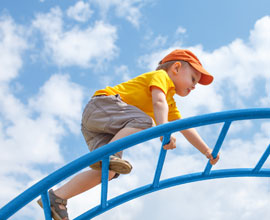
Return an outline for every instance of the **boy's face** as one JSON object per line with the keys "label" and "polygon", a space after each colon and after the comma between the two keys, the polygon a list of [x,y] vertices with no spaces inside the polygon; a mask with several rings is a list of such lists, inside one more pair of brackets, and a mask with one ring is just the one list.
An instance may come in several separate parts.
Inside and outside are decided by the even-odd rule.
{"label": "boy's face", "polygon": [[191,91],[191,90],[195,89],[196,84],[198,83],[201,77],[201,73],[199,72],[195,69],[189,64],[187,63],[184,67],[183,65],[182,67],[180,62],[176,62],[176,63],[172,65],[171,69],[172,73],[172,77],[171,77],[174,83],[176,91],[176,94],[183,97],[188,95]]}

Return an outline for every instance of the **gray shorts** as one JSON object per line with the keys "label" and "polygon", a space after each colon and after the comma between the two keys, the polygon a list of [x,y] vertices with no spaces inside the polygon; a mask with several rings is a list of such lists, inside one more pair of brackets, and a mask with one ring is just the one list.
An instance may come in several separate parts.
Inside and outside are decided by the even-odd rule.
{"label": "gray shorts", "polygon": [[[125,127],[137,128],[142,129],[146,129],[154,126],[154,123],[151,117],[136,107],[128,104],[122,101],[119,95],[113,96],[96,96],[91,99],[86,106],[83,113],[82,118],[81,129],[86,142],[88,146],[90,151],[92,151],[110,142],[110,141],[115,135],[119,131]],[[114,155],[122,159],[122,152],[119,152]]]}

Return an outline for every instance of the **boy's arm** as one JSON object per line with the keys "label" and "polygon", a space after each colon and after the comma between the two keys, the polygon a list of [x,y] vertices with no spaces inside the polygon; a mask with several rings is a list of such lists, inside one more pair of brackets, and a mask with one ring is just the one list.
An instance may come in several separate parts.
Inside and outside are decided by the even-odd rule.
{"label": "boy's arm", "polygon": [[162,90],[157,87],[152,86],[151,88],[152,96],[152,103],[154,111],[155,120],[157,125],[158,125],[169,122],[168,121],[168,106],[167,102],[166,97]]}
{"label": "boy's arm", "polygon": [[[154,112],[155,120],[157,125],[163,124],[168,122],[168,106],[166,98],[166,96],[162,90],[157,87],[153,86],[151,87],[152,97],[152,103]],[[176,148],[176,140],[174,136],[171,136],[170,143],[164,146],[164,149],[169,150],[167,149],[172,149]]]}
{"label": "boy's arm", "polygon": [[210,163],[213,165],[216,164],[219,159],[219,155],[214,159],[212,156],[212,151],[203,140],[197,132],[195,128],[189,128],[191,129],[182,130],[181,132],[187,140],[203,154],[209,159],[210,159]]}
{"label": "boy's arm", "polygon": [[[162,90],[157,87],[152,86],[151,88],[152,96],[152,101],[154,112],[155,120],[157,124],[158,125],[169,122],[168,121],[168,106],[166,98],[166,96]],[[191,129],[189,129],[181,131],[181,132],[190,143],[194,146],[207,157],[210,161],[212,165],[216,163],[218,161],[219,157],[218,155],[214,160],[211,154],[213,152],[212,151],[205,143],[199,135],[194,128]],[[169,150],[167,149],[172,149],[176,148],[176,141],[175,137],[171,135],[170,143],[164,146],[164,149]]]}

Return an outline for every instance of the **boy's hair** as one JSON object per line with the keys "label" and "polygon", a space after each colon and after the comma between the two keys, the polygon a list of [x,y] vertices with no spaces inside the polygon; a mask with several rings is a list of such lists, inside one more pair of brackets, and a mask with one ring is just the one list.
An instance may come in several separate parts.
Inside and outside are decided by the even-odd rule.
{"label": "boy's hair", "polygon": [[185,61],[179,60],[175,60],[173,61],[169,61],[162,64],[161,65],[161,60],[159,63],[158,68],[157,66],[156,70],[161,70],[161,69],[166,71],[167,73],[168,71],[172,65],[176,62],[180,62],[183,67],[186,67],[189,63]]}

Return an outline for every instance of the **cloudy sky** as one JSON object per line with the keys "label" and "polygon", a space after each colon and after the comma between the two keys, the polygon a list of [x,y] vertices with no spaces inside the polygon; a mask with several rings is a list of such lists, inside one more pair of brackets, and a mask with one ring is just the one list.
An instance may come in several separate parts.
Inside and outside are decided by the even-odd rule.
{"label": "cloudy sky", "polygon": [[[0,184],[0,207],[33,184],[55,170],[87,153],[88,149],[80,132],[80,121],[83,108],[95,90],[100,89],[108,85],[112,86],[148,71],[154,70],[161,58],[173,49],[180,48],[190,49],[199,57],[205,68],[215,76],[214,82],[209,86],[198,86],[187,98],[176,97],[177,104],[184,117],[232,109],[270,107],[270,2],[266,0],[253,1],[249,0],[204,1],[196,0],[186,1],[166,0],[86,0],[82,1],[44,0],[1,0],[0,5]],[[200,182],[179,186],[148,195],[125,204],[95,218],[99,220],[175,219],[196,220],[217,219],[221,220],[234,219],[249,220],[270,218],[270,178],[233,178]],[[221,152],[221,159],[214,169],[247,167],[254,167],[270,141],[270,120],[265,120],[236,122],[232,125]],[[110,182],[109,197],[119,194],[151,182],[160,147],[159,140],[154,140],[126,150],[125,157],[134,165],[133,173]],[[203,171],[207,159],[185,141],[182,136],[177,134],[178,142],[177,149],[168,152],[162,178],[166,178],[193,172]],[[99,200],[100,187],[71,199],[68,206],[71,219],[97,204]],[[42,219],[42,210],[33,202],[10,219],[31,220]],[[215,144],[221,125],[213,125],[197,129],[211,148]],[[270,167],[269,157],[264,167]]]}

